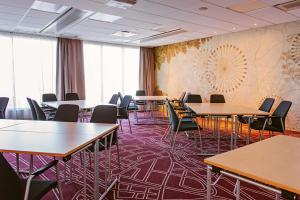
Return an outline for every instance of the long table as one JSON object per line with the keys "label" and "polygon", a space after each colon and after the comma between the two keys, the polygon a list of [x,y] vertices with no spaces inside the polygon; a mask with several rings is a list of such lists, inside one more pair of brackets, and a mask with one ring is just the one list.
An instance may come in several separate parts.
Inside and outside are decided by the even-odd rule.
{"label": "long table", "polygon": [[[237,105],[226,103],[186,103],[184,104],[197,114],[200,115],[204,115],[214,117],[218,118],[217,119],[217,127],[221,126],[220,125],[220,117],[226,116],[230,115],[232,119],[232,123],[231,140],[230,144],[231,150],[236,144],[237,137],[238,119],[237,120],[238,115],[241,115],[253,116],[258,115],[269,115],[269,113],[261,111],[257,109],[251,108],[245,106]],[[218,127],[218,152],[219,154],[220,144],[220,131]],[[249,133],[247,136],[247,140],[249,140]],[[250,119],[249,122],[250,124]]]}
{"label": "long table", "polygon": [[[95,155],[94,164],[95,168],[94,187],[94,195],[95,199],[99,199],[99,176],[98,163],[99,145],[99,141],[104,138],[107,141],[108,136],[116,131],[119,125],[115,124],[86,123],[66,122],[42,121],[20,120],[0,120],[0,152],[4,152],[21,154],[40,155],[52,156],[56,157],[65,158],[85,149],[94,144],[94,157]],[[101,195],[100,199],[102,199],[113,186],[117,182],[117,178],[115,178],[108,187],[105,179],[106,191]],[[86,199],[86,170],[85,161],[83,162],[84,174],[84,196]],[[109,156],[108,160],[110,161],[110,153],[105,157]],[[106,149],[107,147],[107,142],[106,143]]]}
{"label": "long table", "polygon": [[[153,107],[155,107],[157,103],[157,102],[162,101],[166,101],[168,97],[166,96],[134,96],[133,99],[134,104],[136,105],[137,100],[138,101],[142,101],[146,102],[146,107],[149,103],[153,104]],[[137,121],[139,120],[137,113],[136,109],[135,111],[134,109],[136,121],[136,124],[141,124]],[[156,119],[153,115],[151,111],[151,118],[153,119],[154,123],[155,125],[156,123]]]}
{"label": "long table", "polygon": [[211,189],[212,183],[211,176],[213,172],[232,177],[236,179],[235,194],[237,200],[240,200],[240,182],[246,182],[258,186],[276,193],[276,200],[279,200],[280,195],[288,199],[295,199],[296,194],[300,195],[300,157],[299,153],[300,145],[300,138],[280,135],[258,142],[221,154],[205,159],[204,161],[207,165],[207,200],[211,199]]}
{"label": "long table", "polygon": [[41,103],[50,107],[55,108],[57,109],[60,105],[67,104],[71,104],[78,105],[80,110],[87,109],[93,109],[95,106],[100,105],[104,105],[104,103],[100,102],[91,101],[85,100],[71,100],[69,101],[57,101],[45,102]]}

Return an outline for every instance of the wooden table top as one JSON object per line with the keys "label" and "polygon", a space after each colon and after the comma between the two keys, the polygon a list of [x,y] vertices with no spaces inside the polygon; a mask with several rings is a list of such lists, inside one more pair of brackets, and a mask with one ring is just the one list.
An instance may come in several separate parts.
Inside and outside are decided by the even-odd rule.
{"label": "wooden table top", "polygon": [[169,97],[165,96],[134,96],[133,98],[134,100],[143,101],[162,101],[167,99]]}
{"label": "wooden table top", "polygon": [[0,129],[0,152],[22,153],[64,157],[69,155],[81,149],[91,143],[107,134],[119,126],[116,124],[84,123],[70,122],[39,121],[29,121],[29,120],[24,123],[15,125]]}
{"label": "wooden table top", "polygon": [[196,113],[200,115],[269,115],[269,113],[261,111],[257,109],[247,107],[243,106],[226,103],[185,103],[188,107]]}
{"label": "wooden table top", "polygon": [[109,105],[108,103],[98,102],[86,100],[74,100],[70,101],[58,101],[48,102],[44,102],[41,104],[46,105],[50,107],[55,108],[57,109],[60,105],[65,104],[73,104],[78,105],[80,109],[91,109],[98,105],[105,105],[105,104]]}
{"label": "wooden table top", "polygon": [[204,162],[208,164],[225,170],[260,182],[269,185],[289,191],[300,195],[300,155],[299,151],[300,147],[300,138],[280,135],[258,142],[221,154],[205,159]]}
{"label": "wooden table top", "polygon": [[17,120],[5,119],[1,119],[0,122],[0,129],[11,126],[24,123],[27,121],[25,120]]}

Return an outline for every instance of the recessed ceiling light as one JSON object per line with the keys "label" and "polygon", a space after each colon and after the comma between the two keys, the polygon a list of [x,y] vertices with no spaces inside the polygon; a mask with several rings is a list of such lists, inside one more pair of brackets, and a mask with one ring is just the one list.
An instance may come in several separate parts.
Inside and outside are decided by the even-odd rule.
{"label": "recessed ceiling light", "polygon": [[131,7],[136,4],[137,0],[110,0],[105,4],[108,6],[114,7],[122,9],[126,9]]}
{"label": "recessed ceiling light", "polygon": [[252,25],[257,26],[257,24],[255,23]]}
{"label": "recessed ceiling light", "polygon": [[214,34],[217,34],[216,30],[215,32],[214,30]]}
{"label": "recessed ceiling light", "polygon": [[120,37],[129,37],[137,35],[138,34],[128,31],[119,31],[112,34],[112,35]]}
{"label": "recessed ceiling light", "polygon": [[236,27],[231,28],[234,30],[236,30]]}
{"label": "recessed ceiling light", "polygon": [[123,17],[107,14],[99,12],[98,12],[94,14],[90,17],[88,18],[90,19],[99,21],[108,22],[113,22],[117,20],[122,18]]}
{"label": "recessed ceiling light", "polygon": [[55,13],[60,14],[67,10],[70,7],[61,5],[45,2],[39,1],[35,0],[33,4],[32,3],[31,9],[45,12]]}
{"label": "recessed ceiling light", "polygon": [[206,7],[201,7],[197,9],[201,10],[199,11],[204,11],[209,9]]}
{"label": "recessed ceiling light", "polygon": [[229,8],[228,6],[228,9],[238,12],[243,13],[248,12],[259,9],[263,8],[268,6],[268,4],[261,1],[253,0],[249,1],[243,1],[240,3],[235,4],[230,6]]}

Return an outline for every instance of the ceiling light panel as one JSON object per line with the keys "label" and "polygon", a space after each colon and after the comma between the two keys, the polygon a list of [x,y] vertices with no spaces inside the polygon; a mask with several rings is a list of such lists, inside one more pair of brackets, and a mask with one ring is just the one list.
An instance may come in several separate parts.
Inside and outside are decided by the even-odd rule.
{"label": "ceiling light panel", "polygon": [[45,12],[54,13],[60,14],[66,11],[69,7],[57,4],[45,2],[36,0],[36,2],[35,0],[33,4],[32,3],[31,9]]}
{"label": "ceiling light panel", "polygon": [[232,5],[228,7],[228,9],[238,12],[243,13],[248,12],[259,9],[263,8],[268,6],[269,5],[265,3],[260,1],[248,0],[248,1]]}
{"label": "ceiling light panel", "polygon": [[89,17],[89,19],[100,21],[107,22],[113,22],[118,20],[122,18],[122,17],[114,15],[107,14],[105,13],[98,12]]}
{"label": "ceiling light panel", "polygon": [[127,37],[125,38],[130,37],[137,35],[138,34],[128,31],[118,31],[114,33],[111,35],[121,37]]}
{"label": "ceiling light panel", "polygon": [[108,0],[106,4],[108,6],[109,6],[121,9],[126,9],[131,7],[136,4],[137,0]]}

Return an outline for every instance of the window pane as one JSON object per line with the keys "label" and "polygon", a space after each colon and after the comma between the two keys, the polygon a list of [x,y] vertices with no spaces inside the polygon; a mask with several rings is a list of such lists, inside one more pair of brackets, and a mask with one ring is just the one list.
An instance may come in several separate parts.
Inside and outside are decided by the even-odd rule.
{"label": "window pane", "polygon": [[101,63],[101,46],[99,45],[88,43],[84,45],[84,56],[85,76],[86,99],[88,100],[100,102],[102,101],[101,76],[101,67],[100,69]]}
{"label": "window pane", "polygon": [[122,49],[121,47],[111,46],[104,45],[103,48],[103,99],[106,103],[111,98],[112,94],[117,93],[120,91],[122,92]]}
{"label": "window pane", "polygon": [[124,93],[127,94],[134,96],[137,89],[138,90],[139,88],[139,49],[137,48],[124,48]]}

